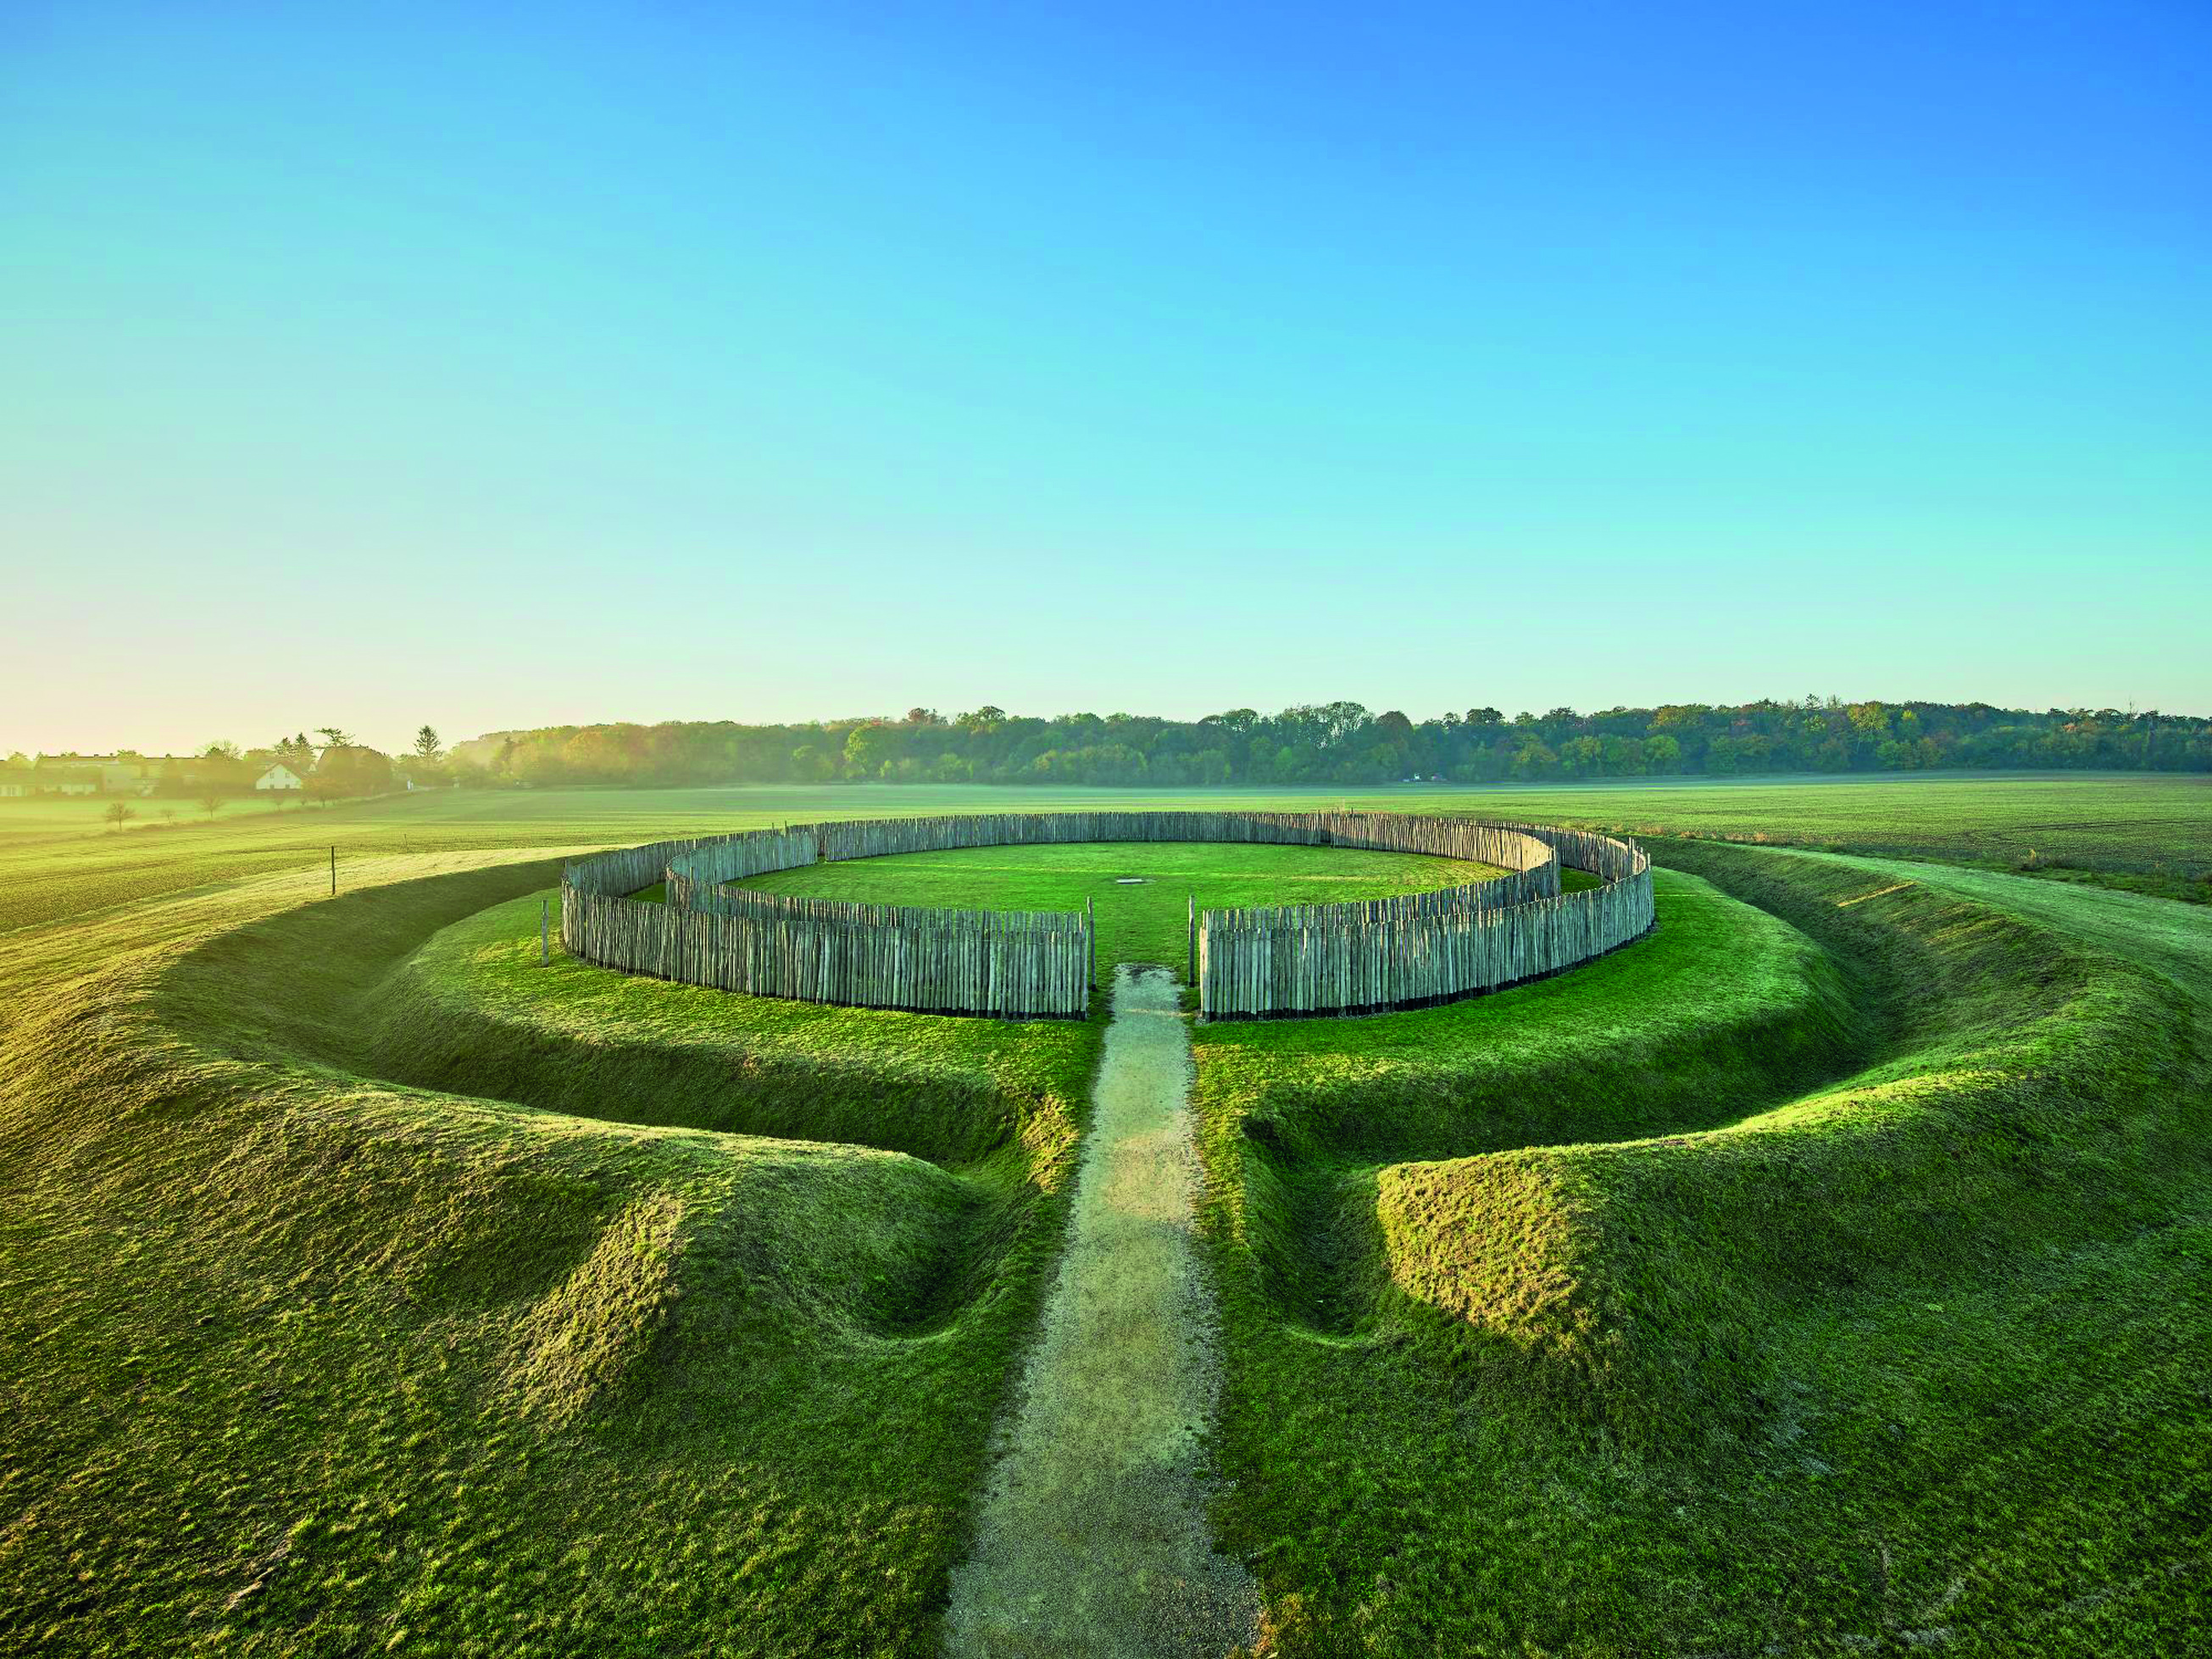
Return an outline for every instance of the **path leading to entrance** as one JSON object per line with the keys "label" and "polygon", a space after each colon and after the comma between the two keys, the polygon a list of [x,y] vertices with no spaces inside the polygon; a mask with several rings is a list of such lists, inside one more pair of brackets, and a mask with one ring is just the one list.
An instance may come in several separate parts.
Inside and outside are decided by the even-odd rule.
{"label": "path leading to entrance", "polygon": [[1071,1237],[1024,1377],[1024,1397],[981,1504],[974,1556],[952,1575],[950,1651],[963,1659],[1019,1656],[1222,1656],[1255,1640],[1259,1597],[1241,1565],[1212,1552],[1200,1477],[1200,1442],[1218,1390],[1211,1306],[1194,1254],[1194,1210],[1199,1180],[1188,1097],[1192,1071],[1188,1032],[1172,976],[1158,969],[1121,968],[1115,977],[1113,1011],[1073,1200]]}

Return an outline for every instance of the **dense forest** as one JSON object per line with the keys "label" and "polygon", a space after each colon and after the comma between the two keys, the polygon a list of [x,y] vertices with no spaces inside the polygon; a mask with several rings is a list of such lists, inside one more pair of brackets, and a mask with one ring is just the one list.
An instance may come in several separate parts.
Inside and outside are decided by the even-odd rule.
{"label": "dense forest", "polygon": [[1505,714],[1485,707],[1420,721],[1348,702],[1298,706],[1270,715],[1240,708],[1190,722],[1125,714],[1023,717],[989,706],[949,719],[921,708],[899,717],[766,726],[720,721],[563,726],[493,733],[456,746],[448,763],[457,781],[657,785],[848,781],[1170,786],[1370,784],[1418,779],[1471,783],[1688,775],[1872,772],[1948,768],[2212,770],[2212,720],[2109,710],[2014,710],[1978,704],[1850,702],[1808,696],[1804,701]]}

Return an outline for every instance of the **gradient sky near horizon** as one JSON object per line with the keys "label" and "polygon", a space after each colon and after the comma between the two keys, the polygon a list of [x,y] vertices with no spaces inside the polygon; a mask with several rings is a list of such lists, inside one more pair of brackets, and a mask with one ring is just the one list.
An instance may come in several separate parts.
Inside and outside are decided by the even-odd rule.
{"label": "gradient sky near horizon", "polygon": [[427,720],[447,733],[602,719],[793,719],[936,707],[1198,714],[1344,697],[1427,714],[1821,695],[2212,710],[2212,9],[2191,3],[1113,6],[15,4],[0,25],[0,751],[252,742],[332,721],[392,746]]}

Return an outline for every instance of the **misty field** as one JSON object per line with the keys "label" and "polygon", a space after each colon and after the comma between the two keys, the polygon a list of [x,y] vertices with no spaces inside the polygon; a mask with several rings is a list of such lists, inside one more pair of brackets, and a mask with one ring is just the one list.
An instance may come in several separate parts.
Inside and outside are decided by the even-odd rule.
{"label": "misty field", "polygon": [[568,851],[786,822],[995,810],[1047,811],[1226,803],[1256,809],[1337,806],[1531,819],[1644,834],[1703,836],[1926,859],[2148,890],[2205,902],[2212,894],[2212,781],[2199,776],[2074,773],[1559,786],[1539,788],[1395,788],[1294,792],[1070,790],[866,786],[654,790],[596,788],[428,792],[318,808],[234,802],[210,823],[184,801],[173,826],[145,816],[160,803],[134,802],[142,816],[118,833],[103,826],[100,800],[0,800],[0,856],[9,879],[0,889],[0,930],[206,884],[316,865],[336,843],[342,857],[498,848]]}
{"label": "misty field", "polygon": [[[1661,925],[1650,938],[1565,975],[1450,1006],[1365,1018],[1195,1027],[1200,1252],[1221,1313],[1222,1413],[1206,1446],[1215,1539],[1256,1577],[1274,1653],[2185,1652],[2205,1638],[2212,1326],[2212,909],[2117,887],[2201,896],[2212,861],[2212,792],[2198,779],[2074,775],[1266,795],[900,788],[456,792],[106,830],[91,802],[0,804],[0,1650],[49,1652],[929,1653],[1058,1251],[1104,1021],[995,1023],[773,1002],[619,975],[537,947],[563,854],[816,817],[1117,805],[1363,805],[1622,827],[1649,837]],[[899,902],[1055,908],[1097,899],[1103,959],[1181,958],[1184,906],[1362,896],[1466,878],[1446,861],[1316,848],[1105,846],[915,855],[782,872],[777,889]]]}

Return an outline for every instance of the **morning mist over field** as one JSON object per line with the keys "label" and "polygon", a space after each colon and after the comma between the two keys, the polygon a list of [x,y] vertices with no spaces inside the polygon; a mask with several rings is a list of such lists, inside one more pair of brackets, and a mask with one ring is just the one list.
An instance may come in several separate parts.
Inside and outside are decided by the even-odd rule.
{"label": "morning mist over field", "polygon": [[2212,10],[2200,0],[1275,4],[400,0],[366,7],[20,0],[0,4],[0,1659],[1438,1659],[2168,1658],[2207,1653],[2212,1389]]}

